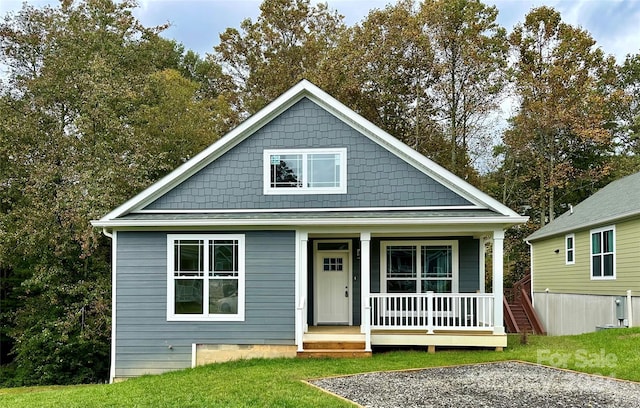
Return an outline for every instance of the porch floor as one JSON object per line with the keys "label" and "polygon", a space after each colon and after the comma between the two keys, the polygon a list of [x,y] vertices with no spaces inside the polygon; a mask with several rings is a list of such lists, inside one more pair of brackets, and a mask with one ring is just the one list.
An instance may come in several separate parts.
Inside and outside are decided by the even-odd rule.
{"label": "porch floor", "polygon": [[[443,347],[485,347],[500,350],[507,346],[507,334],[497,335],[490,330],[471,331],[453,330],[437,330],[432,334],[427,334],[425,330],[380,330],[372,329],[371,334],[371,345],[376,346],[425,346],[429,351],[434,352],[436,346]],[[332,350],[347,350],[351,352],[355,349],[364,351],[365,334],[361,332],[360,326],[309,326],[308,330],[303,336],[304,350],[318,349],[325,352]]]}
{"label": "porch floor", "polygon": [[491,331],[452,331],[435,330],[433,334],[428,334],[423,330],[372,330],[371,335],[371,344],[374,346],[426,346],[429,352],[435,352],[435,346],[446,347],[473,347],[494,348],[498,351],[502,351],[507,345],[507,334],[495,334]]}

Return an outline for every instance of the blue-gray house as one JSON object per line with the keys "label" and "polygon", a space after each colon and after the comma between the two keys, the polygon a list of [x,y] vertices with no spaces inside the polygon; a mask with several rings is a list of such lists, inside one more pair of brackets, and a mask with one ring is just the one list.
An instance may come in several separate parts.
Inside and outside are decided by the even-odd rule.
{"label": "blue-gray house", "polygon": [[[214,144],[153,185],[93,224],[113,239],[113,320],[111,380],[167,371],[212,361],[257,356],[288,356],[329,353],[370,354],[373,345],[422,345],[433,351],[436,346],[475,346],[503,348],[506,344],[502,313],[503,240],[505,228],[527,220],[397,140],[307,81],[302,81]],[[493,293],[485,293],[485,245],[489,241],[493,246]]]}

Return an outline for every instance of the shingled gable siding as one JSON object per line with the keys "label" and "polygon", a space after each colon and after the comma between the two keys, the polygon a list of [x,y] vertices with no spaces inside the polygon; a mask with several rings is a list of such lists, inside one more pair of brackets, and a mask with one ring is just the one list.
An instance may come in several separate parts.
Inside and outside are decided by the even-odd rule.
{"label": "shingled gable siding", "polygon": [[[303,99],[195,175],[149,205],[145,209],[252,209],[370,207],[436,206],[469,205],[468,201],[446,188],[367,138],[308,99]],[[263,194],[263,153],[264,149],[339,148],[347,147],[347,194],[267,195]]]}
{"label": "shingled gable siding", "polygon": [[191,343],[208,344],[271,344],[294,345],[294,295],[295,233],[291,231],[249,231],[244,233],[246,241],[246,309],[244,322],[166,322],[167,248],[167,234],[163,232],[118,232],[117,247],[117,272],[116,377],[138,376],[147,373],[159,373],[191,366]]}

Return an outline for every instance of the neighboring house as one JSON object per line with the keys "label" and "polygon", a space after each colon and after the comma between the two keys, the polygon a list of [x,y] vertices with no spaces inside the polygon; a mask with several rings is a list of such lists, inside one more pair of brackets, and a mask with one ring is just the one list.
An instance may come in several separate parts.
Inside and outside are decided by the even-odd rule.
{"label": "neighboring house", "polygon": [[534,306],[549,334],[555,335],[584,333],[595,331],[597,326],[616,325],[640,325],[640,263],[640,262],[640,172],[611,183],[525,239],[531,247],[532,293]]}
{"label": "neighboring house", "polygon": [[[331,341],[337,348],[361,341],[363,353],[369,353],[374,345],[422,345],[433,351],[436,346],[474,346],[499,348],[506,346],[502,314],[503,240],[505,228],[527,220],[395,139],[307,81],[302,81],[214,144],[153,185],[93,224],[113,239],[113,322],[111,379],[163,372],[208,362],[241,357],[295,355]],[[484,293],[485,241],[493,242],[493,293]]]}

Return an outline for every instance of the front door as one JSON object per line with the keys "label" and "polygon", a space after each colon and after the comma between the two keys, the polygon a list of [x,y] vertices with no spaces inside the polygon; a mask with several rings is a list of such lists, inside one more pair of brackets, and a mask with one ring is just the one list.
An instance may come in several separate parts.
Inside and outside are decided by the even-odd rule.
{"label": "front door", "polygon": [[315,306],[316,324],[324,324],[349,325],[349,315],[350,293],[349,252],[343,252],[317,251],[315,257]]}

